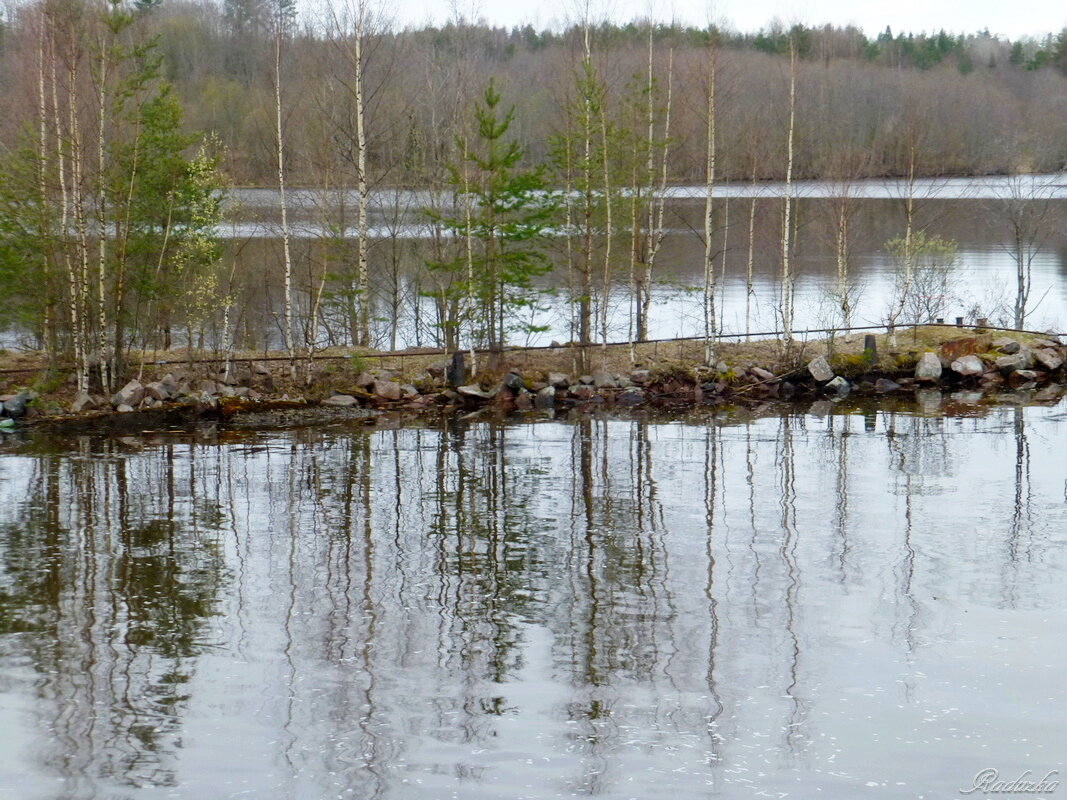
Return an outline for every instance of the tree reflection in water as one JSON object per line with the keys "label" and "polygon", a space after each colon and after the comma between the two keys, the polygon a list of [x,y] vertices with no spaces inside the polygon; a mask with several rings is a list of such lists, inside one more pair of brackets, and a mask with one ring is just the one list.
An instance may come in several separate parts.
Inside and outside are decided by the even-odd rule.
{"label": "tree reflection in water", "polygon": [[[944,671],[961,647],[980,661],[982,680],[1012,681],[1003,653],[980,660],[1005,632],[983,612],[1028,614],[1067,606],[1054,567],[1066,565],[1061,531],[1067,508],[1047,500],[1063,484],[1030,441],[1061,434],[1039,409],[1000,409],[965,418],[908,415],[885,408],[858,414],[714,414],[666,423],[583,415],[571,421],[522,424],[452,420],[376,429],[329,429],[43,442],[0,456],[0,671],[17,697],[32,698],[35,738],[12,712],[0,710],[0,723],[29,743],[28,796],[46,796],[58,776],[70,797],[138,796],[138,786],[212,787],[270,797],[620,796],[817,788],[843,798],[901,761],[894,742],[923,739],[928,749],[970,747],[995,696]],[[927,734],[922,708],[965,708],[974,725],[955,720]],[[1026,682],[1047,697],[1063,690],[1033,667]],[[908,780],[919,786],[939,778],[914,762]],[[0,732],[0,778],[11,739]],[[1005,744],[1005,763],[1024,757]],[[968,611],[986,627],[968,630]]]}

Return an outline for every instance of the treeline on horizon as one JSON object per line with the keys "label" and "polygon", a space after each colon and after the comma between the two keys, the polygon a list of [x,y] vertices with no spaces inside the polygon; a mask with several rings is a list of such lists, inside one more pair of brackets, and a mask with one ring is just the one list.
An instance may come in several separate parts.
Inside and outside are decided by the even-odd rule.
{"label": "treeline on horizon", "polygon": [[[708,46],[718,48],[718,175],[723,181],[783,178],[790,42],[798,53],[794,178],[924,175],[968,175],[1059,171],[1067,165],[1067,29],[1040,39],[1004,40],[984,31],[972,34],[885,32],[871,39],[854,27],[769,26],[755,33],[640,22],[591,25],[591,48],[607,105],[618,122],[625,124],[628,98],[643,90],[651,38],[658,93],[672,82],[670,182],[701,182],[705,174],[705,119]],[[337,171],[338,129],[354,123],[350,54],[337,44],[351,23],[351,10],[327,5],[318,17],[296,18],[294,7],[255,0],[224,0],[220,3],[179,0],[144,0],[136,4],[142,39],[156,38],[164,78],[182,103],[186,129],[218,138],[228,179],[238,185],[274,185],[277,171],[273,120],[276,12],[290,15],[281,52],[288,176],[294,184],[346,183]],[[425,186],[455,155],[455,139],[490,77],[517,112],[513,132],[523,144],[527,165],[545,162],[553,135],[560,132],[583,51],[584,28],[577,23],[564,30],[507,29],[461,20],[439,27],[397,29],[373,6],[364,33],[366,164],[371,184]],[[11,8],[0,23],[0,144],[12,148],[33,116],[34,3]]]}

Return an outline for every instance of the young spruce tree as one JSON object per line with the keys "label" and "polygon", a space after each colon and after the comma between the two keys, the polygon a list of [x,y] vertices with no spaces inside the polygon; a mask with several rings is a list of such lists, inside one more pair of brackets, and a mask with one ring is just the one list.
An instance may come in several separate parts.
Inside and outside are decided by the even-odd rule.
{"label": "young spruce tree", "polygon": [[449,286],[466,303],[462,321],[469,325],[468,344],[497,352],[506,345],[508,333],[544,330],[531,322],[529,312],[536,308],[538,293],[534,286],[535,279],[551,270],[551,264],[542,249],[544,235],[554,212],[555,198],[547,190],[541,170],[522,168],[523,148],[507,136],[515,110],[500,111],[501,96],[490,79],[481,103],[474,108],[475,135],[456,140],[461,162],[449,166],[449,183],[457,199],[454,216],[426,212],[466,243],[453,260],[427,262],[431,270],[448,270],[458,277]]}

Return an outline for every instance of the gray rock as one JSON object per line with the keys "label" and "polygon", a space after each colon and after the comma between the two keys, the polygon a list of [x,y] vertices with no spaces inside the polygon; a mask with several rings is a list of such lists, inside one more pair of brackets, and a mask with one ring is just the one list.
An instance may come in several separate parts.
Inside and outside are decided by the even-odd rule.
{"label": "gray rock", "polygon": [[579,377],[578,382],[585,385],[592,385],[594,382],[594,376],[586,374]]}
{"label": "gray rock", "polygon": [[153,400],[164,401],[171,399],[173,389],[161,380],[145,385],[145,395]]}
{"label": "gray rock", "polygon": [[491,399],[495,396],[496,392],[486,391],[476,384],[471,384],[457,387],[457,391],[460,395],[482,399]]}
{"label": "gray rock", "polygon": [[977,376],[985,373],[985,366],[981,359],[975,355],[967,355],[959,358],[951,363],[951,368],[953,372],[966,377]]}
{"label": "gray rock", "polygon": [[96,406],[94,399],[87,393],[83,391],[79,391],[75,396],[72,402],[70,409],[73,413],[78,413],[89,410],[93,410]]}
{"label": "gray rock", "polygon": [[260,376],[270,375],[270,369],[264,364],[260,362],[252,362],[250,366],[253,373]]}
{"label": "gray rock", "polygon": [[385,400],[395,401],[400,400],[402,395],[400,384],[394,381],[384,380],[375,380],[373,386],[372,393]]}
{"label": "gray rock", "polygon": [[323,399],[322,405],[341,407],[348,407],[357,406],[359,402],[356,398],[350,395],[340,394]]}
{"label": "gray rock", "polygon": [[997,369],[1006,374],[1013,372],[1020,369],[1025,369],[1027,366],[1027,360],[1023,354],[1018,352],[1014,354],[1001,356],[996,358],[995,363]]}
{"label": "gray rock", "polygon": [[1013,377],[1019,380],[1028,381],[1034,381],[1039,377],[1038,373],[1029,369],[1019,369],[1014,372]]}
{"label": "gray rock", "polygon": [[1007,355],[1012,355],[1017,353],[1020,351],[1021,347],[1020,343],[1007,337],[999,337],[992,342],[993,346],[997,348],[1003,353]]}
{"label": "gray rock", "polygon": [[918,381],[925,381],[929,382],[936,381],[940,378],[943,369],[940,358],[934,352],[924,352],[920,358],[915,369],[915,379]]}
{"label": "gray rock", "polygon": [[594,371],[593,378],[593,385],[597,388],[615,388],[617,385],[616,379],[612,374],[602,370]]}
{"label": "gray rock", "polygon": [[404,397],[409,398],[417,397],[419,393],[418,389],[414,386],[410,384],[402,384],[400,387],[401,392]]}
{"label": "gray rock", "polygon": [[515,392],[514,403],[515,409],[521,411],[530,411],[533,407],[533,394],[526,389],[521,387]]}
{"label": "gray rock", "polygon": [[716,371],[721,374],[724,374],[730,371],[730,367],[726,363],[725,361],[719,360],[716,365]]}
{"label": "gray rock", "polygon": [[748,371],[760,381],[769,383],[778,380],[776,376],[772,372],[757,366],[753,366]]}
{"label": "gray rock", "polygon": [[570,387],[568,391],[571,396],[579,400],[591,400],[597,392],[593,386],[585,384],[580,384]]}
{"label": "gray rock", "polygon": [[836,376],[824,385],[824,389],[834,391],[838,396],[843,397],[847,395],[851,390],[851,386],[847,380],[840,376]]}
{"label": "gray rock", "polygon": [[509,371],[504,377],[502,381],[502,386],[516,393],[523,388],[523,381],[521,376],[517,373],[513,371]]}
{"label": "gray rock", "polygon": [[220,384],[218,387],[218,396],[221,398],[232,398],[237,397],[236,388],[225,384]]}
{"label": "gray rock", "polygon": [[830,381],[835,376],[825,357],[820,355],[814,358],[808,363],[807,368],[810,375],[818,382],[823,383]]}
{"label": "gray rock", "polygon": [[3,402],[2,407],[4,415],[12,419],[16,419],[25,416],[29,402],[36,398],[36,394],[28,390],[23,390]]}
{"label": "gray rock", "polygon": [[194,389],[199,393],[214,395],[219,393],[219,386],[212,380],[201,380],[196,382]]}
{"label": "gray rock", "polygon": [[128,404],[122,403],[117,406],[115,410],[119,413],[129,413],[134,411],[135,409]]}
{"label": "gray rock", "polygon": [[561,388],[565,389],[569,387],[571,382],[570,378],[566,374],[555,372],[550,372],[547,378],[549,385],[556,388]]}
{"label": "gray rock", "polygon": [[534,398],[534,404],[537,409],[552,409],[555,405],[556,392],[554,386],[546,386],[537,392]]}
{"label": "gray rock", "polygon": [[368,372],[364,371],[357,376],[355,383],[357,387],[367,389],[372,386],[373,386],[376,381],[376,377]]}
{"label": "gray rock", "polygon": [[179,383],[173,374],[168,373],[158,380],[158,383],[165,387],[172,396],[177,390]]}
{"label": "gray rock", "polygon": [[1053,348],[1043,348],[1034,352],[1036,362],[1049,371],[1054,371],[1060,368],[1064,362],[1062,357]]}
{"label": "gray rock", "polygon": [[646,369],[632,370],[629,377],[634,384],[643,385],[649,381],[650,377],[650,371]]}
{"label": "gray rock", "polygon": [[249,387],[245,386],[239,386],[234,391],[234,396],[241,398],[249,398],[253,391]]}
{"label": "gray rock", "polygon": [[116,408],[121,405],[127,405],[133,407],[137,406],[143,399],[145,395],[145,388],[138,380],[132,380],[112,396],[111,403]]}
{"label": "gray rock", "polygon": [[639,388],[633,387],[626,389],[618,394],[615,399],[619,405],[632,407],[644,403],[646,399],[645,391]]}
{"label": "gray rock", "polygon": [[874,388],[877,393],[889,393],[902,389],[901,385],[896,382],[886,378],[880,378],[875,381]]}

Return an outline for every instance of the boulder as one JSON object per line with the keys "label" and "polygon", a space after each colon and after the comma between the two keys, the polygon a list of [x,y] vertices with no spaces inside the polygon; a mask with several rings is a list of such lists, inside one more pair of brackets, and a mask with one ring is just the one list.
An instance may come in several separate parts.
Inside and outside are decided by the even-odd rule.
{"label": "boulder", "polygon": [[194,388],[197,392],[205,394],[214,395],[219,393],[219,387],[214,380],[201,380],[196,382]]}
{"label": "boulder", "polygon": [[115,408],[118,413],[129,413],[134,411],[134,408],[128,404],[122,403]]}
{"label": "boulder", "polygon": [[1028,366],[1026,357],[1021,353],[1017,352],[1013,354],[996,357],[995,364],[998,370],[1007,375],[1020,369],[1024,369]]}
{"label": "boulder", "polygon": [[350,395],[338,394],[324,399],[321,405],[340,407],[350,407],[357,406],[359,402],[356,398]]}
{"label": "boulder", "polygon": [[931,382],[939,380],[943,368],[939,356],[932,352],[924,352],[920,358],[915,369],[915,380],[920,381]]}
{"label": "boulder", "polygon": [[145,395],[150,398],[159,401],[166,401],[171,399],[173,392],[172,388],[162,381],[156,381],[145,385]]}
{"label": "boulder", "polygon": [[594,371],[593,378],[593,384],[597,389],[608,388],[615,388],[617,384],[615,377],[609,372],[602,370]]}
{"label": "boulder", "polygon": [[10,419],[15,419],[20,418],[26,415],[28,410],[28,404],[37,397],[36,393],[29,390],[23,390],[18,392],[15,396],[9,398],[3,402],[2,407],[3,414]]}
{"label": "boulder", "polygon": [[830,381],[835,376],[825,357],[820,355],[814,358],[808,363],[807,368],[810,375],[818,382],[823,383]]}
{"label": "boulder", "polygon": [[461,395],[467,397],[471,397],[486,400],[491,399],[495,396],[496,392],[492,392],[482,389],[478,384],[472,384],[457,387],[456,391]]}
{"label": "boulder", "polygon": [[251,362],[250,366],[253,373],[258,376],[263,376],[270,375],[270,369],[264,364],[260,362]]}
{"label": "boulder", "polygon": [[533,394],[521,386],[515,393],[514,404],[516,410],[523,411],[529,411],[534,407]]}
{"label": "boulder", "polygon": [[554,386],[546,386],[538,391],[534,398],[534,404],[537,409],[552,409],[555,405],[556,392]]}
{"label": "boulder", "polygon": [[586,374],[579,377],[578,382],[585,385],[592,385],[594,382],[594,376]]}
{"label": "boulder", "polygon": [[373,386],[376,381],[375,376],[365,371],[359,374],[356,379],[355,385],[360,388],[369,389],[369,387]]}
{"label": "boulder", "polygon": [[402,396],[409,399],[418,397],[420,393],[414,385],[408,384],[401,384],[400,389]]}
{"label": "boulder", "polygon": [[550,372],[547,377],[548,384],[553,387],[565,389],[569,387],[571,382],[569,377],[565,374],[557,372]]}
{"label": "boulder", "polygon": [[521,375],[513,371],[509,371],[502,379],[502,386],[517,394],[520,389],[523,389],[523,381]]}
{"label": "boulder", "polygon": [[568,391],[571,396],[579,400],[590,400],[596,393],[595,387],[585,384],[579,384],[571,387]]}
{"label": "boulder", "polygon": [[951,363],[951,368],[953,372],[965,377],[969,377],[982,375],[985,371],[985,366],[981,359],[975,355],[966,355],[957,359]]}
{"label": "boulder", "polygon": [[80,413],[89,410],[93,410],[96,406],[94,399],[86,391],[79,391],[75,396],[71,405],[70,410],[75,413]]}
{"label": "boulder", "polygon": [[991,342],[995,348],[999,349],[1002,354],[1011,355],[1018,353],[1022,347],[1020,343],[1007,337],[1000,337]]}
{"label": "boulder", "polygon": [[1064,363],[1063,359],[1054,348],[1043,348],[1034,352],[1035,361],[1048,371],[1054,371],[1060,368]]}
{"label": "boulder", "polygon": [[644,369],[632,370],[629,377],[632,383],[639,385],[643,385],[649,381],[650,377],[650,370]]}
{"label": "boulder", "polygon": [[824,385],[823,389],[835,392],[838,396],[843,397],[847,395],[851,390],[851,386],[847,380],[840,376],[836,376]]}
{"label": "boulder", "polygon": [[144,399],[145,393],[145,388],[138,380],[132,380],[112,396],[111,403],[116,408],[121,405],[127,405],[133,407],[137,406]]}
{"label": "boulder", "polygon": [[749,371],[752,375],[762,382],[768,383],[779,380],[772,372],[757,366],[754,366],[749,369]]}
{"label": "boulder", "polygon": [[401,399],[402,393],[400,384],[394,381],[386,380],[375,380],[373,384],[372,393],[385,400],[393,401],[397,401]]}

